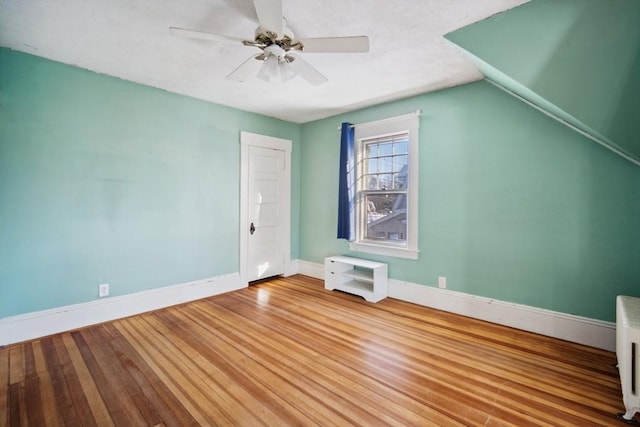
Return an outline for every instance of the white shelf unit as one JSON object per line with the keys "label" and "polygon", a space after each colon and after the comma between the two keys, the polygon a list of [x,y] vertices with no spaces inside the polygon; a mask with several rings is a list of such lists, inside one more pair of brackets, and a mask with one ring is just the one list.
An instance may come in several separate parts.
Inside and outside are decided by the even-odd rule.
{"label": "white shelf unit", "polygon": [[366,301],[377,302],[388,296],[388,264],[344,256],[333,256],[325,258],[325,289],[332,290],[336,289],[363,297]]}

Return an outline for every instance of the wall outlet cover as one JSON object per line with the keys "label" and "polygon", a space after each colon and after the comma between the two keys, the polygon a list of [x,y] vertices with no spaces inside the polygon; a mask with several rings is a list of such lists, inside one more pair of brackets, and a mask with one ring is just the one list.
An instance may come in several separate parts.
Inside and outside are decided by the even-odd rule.
{"label": "wall outlet cover", "polygon": [[447,287],[446,282],[446,277],[442,276],[439,276],[438,279],[438,287],[441,288],[445,288]]}
{"label": "wall outlet cover", "polygon": [[109,295],[109,284],[100,284],[99,287],[99,297],[105,297]]}

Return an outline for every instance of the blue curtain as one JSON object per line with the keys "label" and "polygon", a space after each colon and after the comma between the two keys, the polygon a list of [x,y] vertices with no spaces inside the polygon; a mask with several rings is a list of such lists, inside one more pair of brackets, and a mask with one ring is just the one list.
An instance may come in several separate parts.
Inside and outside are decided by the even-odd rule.
{"label": "blue curtain", "polygon": [[352,241],[355,239],[355,153],[354,130],[352,123],[343,122],[341,128],[340,165],[339,169],[338,216],[337,238]]}

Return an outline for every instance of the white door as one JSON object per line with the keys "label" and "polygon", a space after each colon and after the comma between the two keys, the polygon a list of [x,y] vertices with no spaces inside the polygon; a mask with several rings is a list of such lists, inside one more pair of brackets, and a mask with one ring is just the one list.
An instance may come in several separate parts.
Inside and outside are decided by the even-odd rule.
{"label": "white door", "polygon": [[249,151],[248,210],[249,231],[248,244],[248,282],[264,278],[284,274],[284,255],[282,250],[281,233],[282,222],[281,201],[281,183],[284,170],[284,152],[280,150],[250,146]]}
{"label": "white door", "polygon": [[279,275],[286,274],[290,260],[290,178],[291,141],[241,131],[241,170],[240,249],[241,253],[240,262],[241,276],[248,282]]}

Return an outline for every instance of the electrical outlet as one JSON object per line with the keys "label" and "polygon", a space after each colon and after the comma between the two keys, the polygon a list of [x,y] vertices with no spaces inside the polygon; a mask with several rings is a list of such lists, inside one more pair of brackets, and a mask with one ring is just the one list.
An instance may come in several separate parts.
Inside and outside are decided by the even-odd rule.
{"label": "electrical outlet", "polygon": [[104,297],[109,296],[109,284],[100,284],[99,287],[99,296],[100,298]]}
{"label": "electrical outlet", "polygon": [[438,287],[441,288],[445,288],[447,287],[446,282],[446,277],[442,276],[439,276],[438,279]]}

